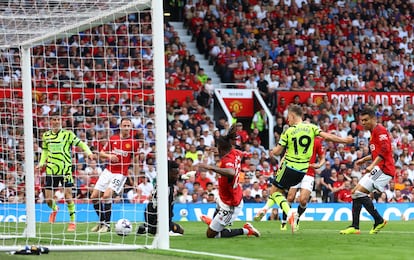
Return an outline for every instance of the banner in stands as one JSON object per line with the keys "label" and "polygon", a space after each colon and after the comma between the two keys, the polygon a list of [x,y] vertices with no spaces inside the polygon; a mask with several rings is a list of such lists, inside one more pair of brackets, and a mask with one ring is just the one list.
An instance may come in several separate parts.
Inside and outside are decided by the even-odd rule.
{"label": "banner in stands", "polygon": [[220,89],[219,91],[224,101],[230,112],[235,112],[237,117],[252,117],[254,113],[254,105],[253,94],[252,90],[246,89]]}
{"label": "banner in stands", "polygon": [[297,91],[277,91],[277,97],[278,101],[281,97],[285,97],[287,103],[293,102],[294,99],[297,95],[299,98],[301,103],[307,103],[308,98],[312,98],[312,101],[317,104],[322,103],[323,97],[327,95],[330,101],[335,98],[338,99],[339,103],[343,103],[344,99],[348,98],[351,105],[357,101],[358,97],[362,97],[362,102],[365,103],[371,98],[373,98],[375,104],[384,104],[387,100],[389,105],[396,103],[397,100],[401,100],[404,105],[407,101],[406,97],[410,97],[410,103],[414,105],[414,93],[408,92],[309,92],[305,91],[301,92]]}
{"label": "banner in stands", "polygon": [[[301,220],[310,221],[351,221],[352,217],[352,207],[351,203],[309,203],[306,212],[302,215]],[[174,221],[200,221],[200,216],[203,215],[213,216],[215,209],[215,204],[175,204],[174,209]],[[414,203],[381,203],[375,205],[380,214],[386,219],[391,220],[399,220],[403,219],[407,220],[414,219]],[[121,218],[126,218],[133,222],[144,222],[144,216],[145,204],[113,204],[112,220],[115,221]],[[0,204],[0,222],[26,222],[26,217],[25,204]],[[98,218],[92,204],[77,204],[76,215],[77,222],[97,222]],[[263,205],[259,203],[246,203],[239,217],[240,221],[252,221],[253,218]],[[50,208],[45,204],[36,204],[36,222],[48,222],[50,212]],[[69,222],[69,216],[66,206],[62,204],[58,206],[61,209],[57,215],[56,222]],[[372,219],[365,209],[362,209],[361,221],[367,221]],[[293,204],[293,208],[297,208],[297,204]]]}
{"label": "banner in stands", "polygon": [[[62,100],[67,93],[71,94],[73,100],[80,98],[82,93],[84,97],[93,101],[97,98],[103,98],[107,100],[112,96],[116,97],[116,102],[118,101],[119,97],[123,92],[127,92],[131,98],[135,95],[139,95],[142,99],[146,100],[149,95],[153,94],[154,90],[128,89],[107,89],[72,88],[68,89],[62,88],[38,88],[32,94],[34,98],[44,93],[48,93],[51,95],[59,93]],[[191,100],[194,99],[194,91],[188,90],[182,90],[178,91],[172,90],[166,90],[166,96],[167,102],[171,102],[174,100],[178,100],[180,103],[184,101],[188,98]],[[0,88],[0,98],[22,97],[22,91],[20,88],[19,90],[6,88]]]}

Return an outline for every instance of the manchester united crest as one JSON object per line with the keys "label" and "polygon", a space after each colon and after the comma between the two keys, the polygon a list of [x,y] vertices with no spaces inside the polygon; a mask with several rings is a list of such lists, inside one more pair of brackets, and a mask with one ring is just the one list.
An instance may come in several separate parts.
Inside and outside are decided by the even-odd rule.
{"label": "manchester united crest", "polygon": [[234,101],[232,101],[229,106],[230,110],[235,112],[237,114],[243,109],[243,105],[240,101],[236,100]]}

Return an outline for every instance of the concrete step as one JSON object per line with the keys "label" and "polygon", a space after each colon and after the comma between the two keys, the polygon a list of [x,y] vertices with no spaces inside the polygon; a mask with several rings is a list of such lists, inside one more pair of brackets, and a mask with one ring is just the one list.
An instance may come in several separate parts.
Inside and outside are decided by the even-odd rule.
{"label": "concrete step", "polygon": [[[195,42],[191,41],[192,37],[192,36],[187,34],[187,29],[185,28],[184,27],[182,22],[170,22],[170,23],[174,28],[174,29],[178,34],[179,37],[182,42],[186,43],[187,47],[187,49],[190,53],[191,55],[195,55],[196,60],[200,63],[200,68],[203,68],[206,74],[212,79],[212,83],[213,83],[215,87],[219,87],[219,85],[221,82],[219,76],[215,73],[213,65],[210,65],[208,60],[204,58],[204,55],[199,53]],[[213,111],[208,110],[207,108],[206,112],[209,116],[213,118]]]}

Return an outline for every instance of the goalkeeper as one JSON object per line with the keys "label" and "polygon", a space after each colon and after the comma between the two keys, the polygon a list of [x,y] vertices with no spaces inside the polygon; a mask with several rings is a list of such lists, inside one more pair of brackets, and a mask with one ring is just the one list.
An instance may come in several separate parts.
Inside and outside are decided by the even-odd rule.
{"label": "goalkeeper", "polygon": [[[174,161],[168,161],[168,176],[169,198],[169,225],[170,235],[180,235],[184,234],[184,229],[178,224],[172,221],[173,216],[174,196],[174,186],[179,176],[179,171],[178,169],[179,165]],[[137,235],[140,235],[148,233],[155,235],[157,231],[157,221],[158,223],[157,214],[157,194],[156,189],[153,194],[152,201],[148,203],[144,215],[145,219],[145,223],[139,226],[137,231]]]}
{"label": "goalkeeper", "polygon": [[46,175],[45,196],[46,204],[53,210],[49,217],[49,222],[54,223],[56,219],[56,215],[59,209],[54,199],[54,190],[61,185],[64,189],[65,199],[70,217],[70,222],[67,231],[72,232],[76,230],[75,217],[75,204],[72,195],[72,189],[74,182],[72,171],[72,146],[79,146],[91,160],[95,158],[89,147],[75,135],[72,131],[63,129],[61,127],[61,119],[59,113],[53,113],[50,119],[50,127],[51,129],[45,132],[42,137],[42,152],[39,164],[36,167],[37,170],[41,169],[46,165]]}

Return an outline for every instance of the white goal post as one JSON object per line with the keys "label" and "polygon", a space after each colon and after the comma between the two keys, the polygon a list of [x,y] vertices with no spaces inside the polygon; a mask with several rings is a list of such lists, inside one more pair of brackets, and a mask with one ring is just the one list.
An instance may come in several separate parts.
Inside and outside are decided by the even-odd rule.
{"label": "white goal post", "polygon": [[[32,103],[33,99],[32,58],[31,48],[72,34],[81,32],[93,26],[101,25],[133,13],[146,9],[150,9],[152,18],[151,23],[152,29],[153,57],[153,86],[155,109],[156,156],[158,203],[158,232],[151,245],[125,244],[116,242],[89,244],[54,245],[50,244],[44,245],[52,250],[63,250],[67,251],[80,250],[130,250],[141,248],[150,248],[169,249],[168,189],[166,108],[164,49],[164,24],[163,1],[139,0],[55,0],[25,1],[10,1],[0,3],[0,49],[18,48],[20,52],[20,58],[23,105],[23,124],[24,136],[26,204],[26,222],[24,230],[19,237],[25,238],[28,244],[31,238],[38,237],[36,223],[35,201],[34,154],[34,138],[32,134],[33,130],[33,115]],[[23,244],[10,245],[2,243],[0,247],[0,251],[10,251],[19,249]],[[0,230],[0,240],[10,238]],[[135,235],[135,227],[132,234]]]}

